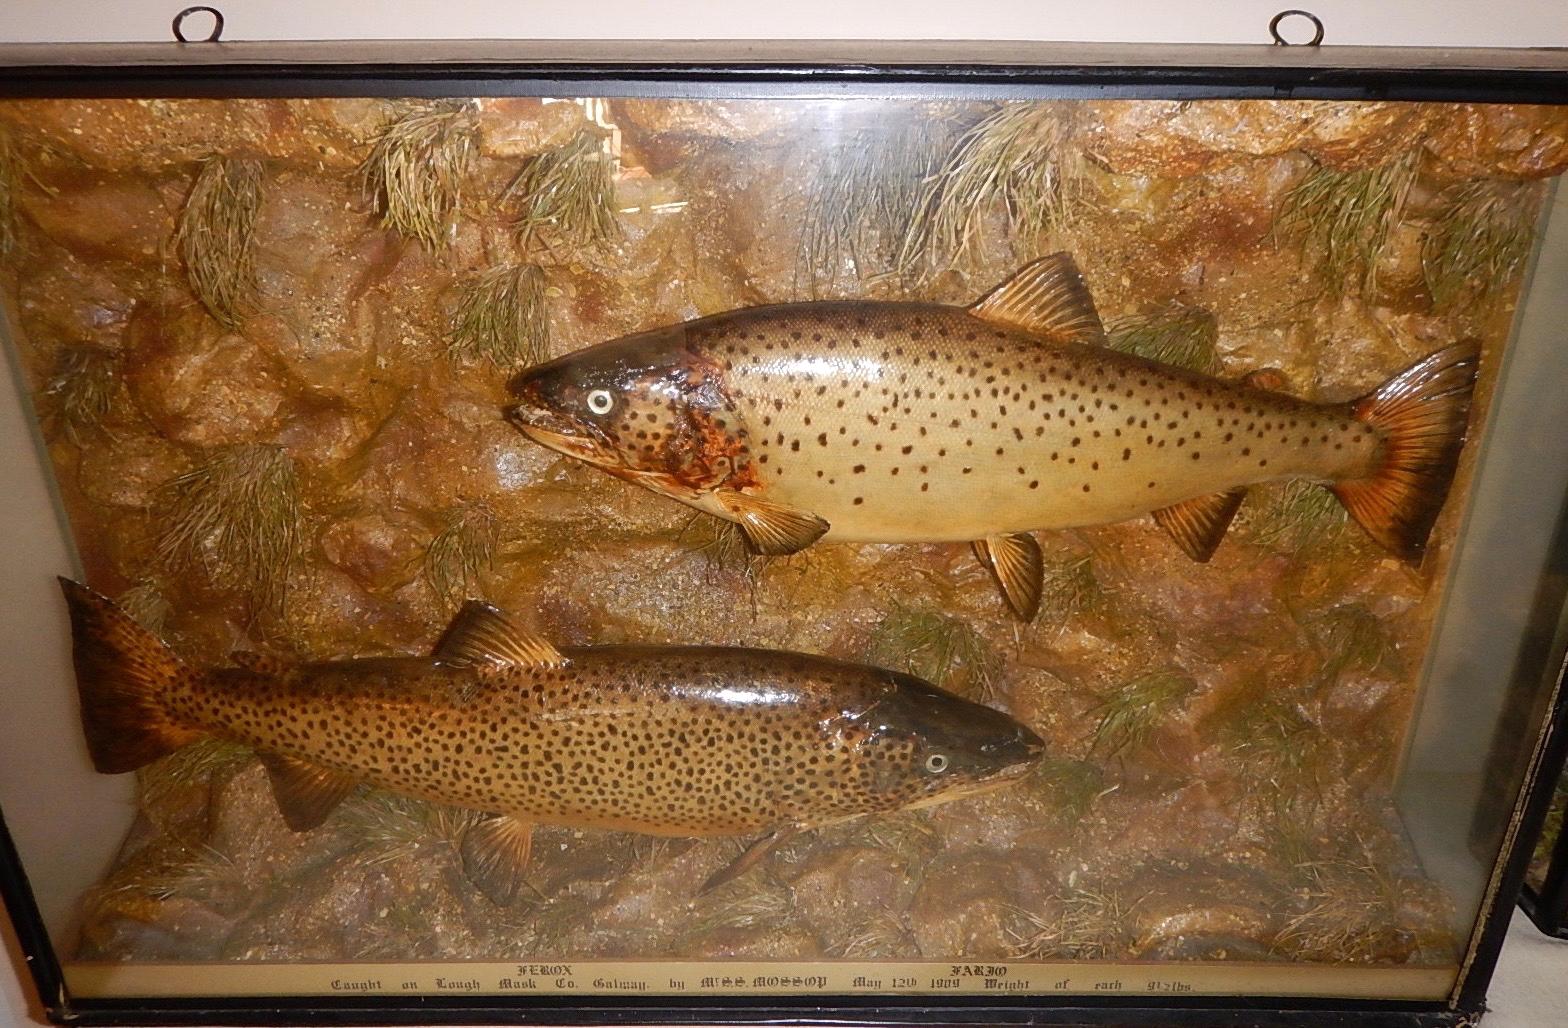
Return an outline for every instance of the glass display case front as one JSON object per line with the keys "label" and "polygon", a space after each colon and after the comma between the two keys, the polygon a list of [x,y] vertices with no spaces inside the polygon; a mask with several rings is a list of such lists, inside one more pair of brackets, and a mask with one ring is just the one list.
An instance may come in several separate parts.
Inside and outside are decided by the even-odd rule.
{"label": "glass display case front", "polygon": [[895,1021],[919,1006],[999,1019],[1226,1004],[1462,1012],[1514,862],[1525,788],[1546,753],[1562,653],[1568,294],[1568,108],[1554,103],[1267,97],[1240,86],[1172,97],[1153,84],[1094,94],[1046,86],[876,87],[824,72],[817,88],[689,86],[677,69],[631,87],[512,78],[505,89],[302,92],[209,84],[204,95],[13,96],[0,101],[0,252],[15,402],[4,430],[27,474],[6,513],[27,553],[4,588],[37,659],[0,697],[0,803],[21,863],[8,888],[14,916],[58,960],[63,1014],[111,1019],[193,1003],[244,1012],[263,1000],[395,1014],[525,1007],[550,1020],[628,1004],[646,1018],[871,1006]]}

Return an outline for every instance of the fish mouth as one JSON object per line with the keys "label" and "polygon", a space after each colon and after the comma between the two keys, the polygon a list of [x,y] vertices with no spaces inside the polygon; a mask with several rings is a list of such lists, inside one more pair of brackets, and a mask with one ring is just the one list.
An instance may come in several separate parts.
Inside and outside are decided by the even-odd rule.
{"label": "fish mouth", "polygon": [[608,466],[614,463],[602,441],[582,433],[582,426],[550,410],[525,403],[517,403],[503,408],[503,415],[506,421],[532,440],[550,449],[595,465]]}

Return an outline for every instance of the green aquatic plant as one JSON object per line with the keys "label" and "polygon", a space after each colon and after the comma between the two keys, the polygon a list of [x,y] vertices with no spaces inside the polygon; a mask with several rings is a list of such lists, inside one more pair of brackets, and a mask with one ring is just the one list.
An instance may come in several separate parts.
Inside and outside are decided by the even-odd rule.
{"label": "green aquatic plant", "polygon": [[1359,283],[1363,294],[1375,289],[1378,264],[1386,250],[1392,229],[1402,218],[1418,170],[1420,150],[1411,150],[1370,168],[1344,171],[1316,165],[1286,193],[1276,220],[1276,231],[1300,241],[1316,262],[1316,274],[1331,292],[1342,293],[1350,282]]}
{"label": "green aquatic plant", "polygon": [[244,444],[220,448],[200,465],[166,483],[159,491],[157,507],[162,524],[155,550],[161,563],[174,569],[200,564],[216,586],[244,591],[265,607],[281,611],[290,579],[302,556],[302,517],[299,486],[293,462],[281,447],[267,444]]}
{"label": "green aquatic plant", "polygon": [[1530,252],[1538,215],[1539,189],[1535,184],[1483,179],[1465,183],[1445,191],[1439,199],[1442,209],[1423,241],[1423,268],[1429,291],[1438,307],[1449,307],[1468,297],[1495,295],[1516,276]]}
{"label": "green aquatic plant", "polygon": [[1306,626],[1316,647],[1323,656],[1321,675],[1325,679],[1333,679],[1346,670],[1376,671],[1395,658],[1396,650],[1388,631],[1380,618],[1369,608],[1362,603],[1346,602],[1308,616]]}
{"label": "green aquatic plant", "polygon": [[863,820],[856,835],[867,843],[894,854],[907,866],[922,863],[941,849],[941,840],[936,829],[924,815],[924,811],[903,811]]}
{"label": "green aquatic plant", "polygon": [[1047,555],[1043,561],[1041,601],[1036,621],[1040,623],[1060,623],[1092,608],[1104,598],[1103,591],[1095,572],[1095,563],[1091,554],[1085,553],[1058,558]]}
{"label": "green aquatic plant", "polygon": [[1057,898],[1045,912],[1014,908],[1020,923],[1009,931],[1013,943],[1007,957],[1016,960],[1059,959],[1109,959],[1126,956],[1134,942],[1133,927],[1134,906],[1117,888],[1109,886],[1098,887],[1080,886]]}
{"label": "green aquatic plant", "polygon": [[214,318],[227,328],[236,328],[246,314],[253,310],[258,296],[254,253],[255,222],[262,202],[263,169],[260,161],[252,158],[212,157],[203,162],[179,215],[175,237],[192,291]]}
{"label": "green aquatic plant", "polygon": [[83,445],[100,431],[110,412],[119,376],[119,356],[114,352],[98,346],[64,346],[56,352],[53,372],[43,390],[49,416],[66,438],[78,446]]}
{"label": "green aquatic plant", "polygon": [[526,264],[502,264],[485,270],[462,283],[453,316],[452,337],[448,352],[458,357],[484,359],[503,369],[542,362],[549,357],[549,323],[545,303],[545,277],[540,268]]}
{"label": "green aquatic plant", "polygon": [[1295,890],[1298,907],[1274,939],[1272,950],[1297,958],[1338,963],[1366,963],[1378,960],[1384,952],[1403,948],[1401,910],[1412,893],[1411,882],[1386,871],[1372,855],[1339,857],[1307,863],[1296,868],[1301,885]]}
{"label": "green aquatic plant", "polygon": [[902,916],[891,912],[878,912],[862,920],[844,922],[835,925],[825,947],[825,955],[840,959],[885,960],[912,959],[920,956],[917,940]]}
{"label": "green aquatic plant", "polygon": [[531,158],[502,194],[502,204],[514,211],[513,229],[523,247],[560,243],[574,247],[594,247],[606,245],[619,237],[612,157],[603,149],[603,137],[587,127],[565,145]]}
{"label": "green aquatic plant", "polygon": [[683,528],[680,535],[682,543],[701,555],[712,576],[738,574],[754,589],[767,565],[776,558],[757,553],[752,549],[739,525],[729,520],[699,512],[694,515]]}
{"label": "green aquatic plant", "polygon": [[478,131],[473,102],[464,100],[441,100],[415,105],[382,129],[359,168],[362,185],[380,218],[380,225],[420,242],[432,251],[448,244],[461,208],[465,180],[474,169]]}
{"label": "green aquatic plant", "polygon": [[193,899],[210,905],[225,905],[236,897],[246,895],[254,886],[231,857],[209,846],[199,845],[188,850],[188,860],[176,867],[161,880],[150,885],[147,891],[154,898],[164,900],[179,898]]}
{"label": "green aquatic plant", "polygon": [[1000,658],[982,636],[961,619],[941,613],[896,605],[873,630],[864,650],[864,659],[870,663],[907,672],[951,691],[988,703],[998,699],[998,680],[1002,666]]}
{"label": "green aquatic plant", "polygon": [[139,800],[142,810],[155,813],[172,804],[177,807],[182,797],[192,789],[230,778],[251,763],[254,754],[247,746],[214,738],[207,738],[195,742],[144,767],[138,772]]}
{"label": "green aquatic plant", "polygon": [[858,278],[866,278],[869,270],[884,272],[890,268],[918,207],[926,180],[941,157],[941,143],[928,122],[895,118],[885,127],[854,132],[821,154],[808,176],[796,269],[797,284],[804,283],[813,297],[820,286],[832,287],[845,269]]}
{"label": "green aquatic plant", "polygon": [[920,277],[934,267],[962,265],[977,258],[987,222],[998,210],[1024,249],[1035,249],[1046,234],[1072,220],[1075,209],[1084,202],[1084,179],[1075,155],[1065,148],[1062,116],[1055,107],[1033,103],[1006,103],[963,133],[939,169],[927,178],[899,248],[898,269],[908,277]]}
{"label": "green aquatic plant", "polygon": [[592,927],[595,905],[591,896],[583,892],[571,890],[559,891],[547,897],[541,894],[525,880],[523,884],[530,892],[520,896],[515,905],[499,915],[498,921],[503,927],[516,928],[518,937],[516,944],[522,951],[550,957],[570,956],[569,942],[574,932]]}
{"label": "green aquatic plant", "polygon": [[1060,820],[1067,825],[1075,825],[1092,810],[1095,803],[1108,792],[1103,770],[1092,762],[1067,758],[1049,758],[1041,762],[1035,774],[1046,787],[1050,803]]}
{"label": "green aquatic plant", "polygon": [[351,929],[351,937],[346,943],[346,955],[357,961],[380,961],[438,959],[443,956],[440,933],[428,910],[402,903],[391,903],[377,912],[377,917],[365,919]]}
{"label": "green aquatic plant", "polygon": [[158,583],[151,579],[142,579],[115,597],[115,604],[124,612],[144,628],[155,634],[161,635],[173,608]]}
{"label": "green aquatic plant", "polygon": [[1256,539],[1264,545],[1297,553],[1339,538],[1348,523],[1348,515],[1343,505],[1334,494],[1320,483],[1303,480],[1295,480],[1267,487],[1263,502],[1255,507],[1249,518]]}
{"label": "green aquatic plant", "polygon": [[1137,750],[1148,740],[1157,726],[1177,710],[1196,685],[1192,678],[1177,670],[1165,669],[1142,675],[1114,687],[1088,712],[1099,717],[1091,736],[1090,753],[1111,757]]}
{"label": "green aquatic plant", "polygon": [[422,844],[438,841],[457,846],[463,830],[479,816],[474,812],[379,790],[371,790],[344,803],[336,817],[337,829],[344,837],[366,853],[368,863],[384,863],[413,855]]}
{"label": "green aquatic plant", "polygon": [[1161,363],[1210,375],[1218,374],[1221,368],[1217,347],[1218,329],[1216,317],[1205,309],[1174,304],[1151,313],[1124,317],[1113,322],[1107,327],[1108,345],[1112,349]]}
{"label": "green aquatic plant", "polygon": [[759,868],[732,880],[700,898],[690,924],[693,933],[706,933],[721,929],[746,929],[758,927],[780,927],[795,915],[795,899],[793,891],[764,868]]}
{"label": "green aquatic plant", "polygon": [[450,604],[457,604],[478,594],[481,575],[492,568],[500,542],[500,522],[487,504],[476,502],[462,505],[444,512],[444,527],[433,537],[422,558],[421,571],[424,580],[435,593]]}
{"label": "green aquatic plant", "polygon": [[1224,747],[1239,768],[1239,776],[1248,782],[1247,797],[1263,805],[1265,814],[1298,820],[1319,800],[1319,773],[1326,750],[1326,741],[1315,724],[1306,718],[1288,701],[1273,696],[1241,706],[1223,723],[1218,734]]}

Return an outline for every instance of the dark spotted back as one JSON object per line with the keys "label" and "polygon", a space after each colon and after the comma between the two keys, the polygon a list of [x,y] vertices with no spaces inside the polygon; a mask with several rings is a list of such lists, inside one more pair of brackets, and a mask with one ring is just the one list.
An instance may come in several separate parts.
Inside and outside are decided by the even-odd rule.
{"label": "dark spotted back", "polygon": [[[725,648],[598,647],[563,650],[570,664],[562,669],[449,667],[428,659],[384,659],[301,665],[276,678],[236,669],[210,674],[178,704],[177,716],[229,738],[341,770],[379,786],[440,801],[547,822],[686,836],[746,834],[782,824],[816,824],[900,807],[938,788],[964,785],[957,776],[932,786],[913,765],[919,746],[906,727],[875,715],[880,703],[898,690],[898,677],[887,671],[793,653]],[[942,694],[932,706],[965,702]]]}

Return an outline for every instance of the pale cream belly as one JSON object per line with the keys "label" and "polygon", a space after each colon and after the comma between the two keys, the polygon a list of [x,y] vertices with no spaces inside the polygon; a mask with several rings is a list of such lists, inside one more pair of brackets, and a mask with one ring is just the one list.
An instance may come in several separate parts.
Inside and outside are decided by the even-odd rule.
{"label": "pale cream belly", "polygon": [[1133,518],[1194,497],[1277,479],[1331,480],[1365,456],[1359,449],[1352,458],[1321,441],[1335,432],[1326,416],[1324,425],[1306,435],[1239,433],[1214,419],[1187,420],[1179,431],[1152,435],[1147,431],[1100,432],[1079,427],[1020,438],[1010,427],[934,433],[914,438],[868,436],[846,454],[830,440],[819,452],[780,454],[778,466],[765,468],[759,493],[776,502],[821,516],[831,525],[823,541],[888,543],[968,541],[992,535],[1105,524]]}

